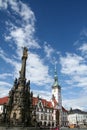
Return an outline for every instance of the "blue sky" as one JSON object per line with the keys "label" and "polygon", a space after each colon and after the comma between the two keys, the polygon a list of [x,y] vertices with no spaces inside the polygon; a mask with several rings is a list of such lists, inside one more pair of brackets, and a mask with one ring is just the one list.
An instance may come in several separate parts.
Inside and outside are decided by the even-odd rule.
{"label": "blue sky", "polygon": [[60,85],[62,89],[62,102],[63,106],[67,109],[74,108],[79,108],[87,111],[87,72],[87,9],[86,4],[87,6],[87,0],[72,0],[74,1],[68,0],[36,0],[38,1],[32,0],[0,0],[0,97],[6,96],[11,88],[12,88],[15,77],[19,78],[19,71],[21,67],[21,63],[22,49],[24,46],[28,47],[28,53],[26,78],[31,81],[31,90],[34,94],[34,96],[40,95],[40,97],[50,100],[52,95],[51,94],[51,88],[53,83],[55,62],[56,63],[58,75],[58,80]]}

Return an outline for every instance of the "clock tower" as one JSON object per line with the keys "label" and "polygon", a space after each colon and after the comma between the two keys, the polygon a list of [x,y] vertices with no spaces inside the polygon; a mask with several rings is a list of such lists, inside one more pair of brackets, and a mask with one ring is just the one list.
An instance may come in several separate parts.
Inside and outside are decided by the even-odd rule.
{"label": "clock tower", "polygon": [[52,86],[52,96],[54,96],[58,104],[58,106],[61,110],[62,104],[61,92],[61,88],[58,82],[58,77],[56,68],[55,66],[54,77],[54,82]]}
{"label": "clock tower", "polygon": [[52,98],[56,100],[56,107],[54,103],[54,107],[55,107],[57,111],[56,112],[56,123],[61,126],[61,122],[62,112],[62,101],[61,92],[61,88],[58,82],[58,77],[56,68],[55,66],[54,77],[54,82],[52,86]]}

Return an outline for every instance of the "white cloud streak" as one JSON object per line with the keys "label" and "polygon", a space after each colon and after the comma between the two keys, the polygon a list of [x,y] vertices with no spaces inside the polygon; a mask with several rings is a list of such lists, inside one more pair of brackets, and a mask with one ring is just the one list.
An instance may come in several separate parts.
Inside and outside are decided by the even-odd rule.
{"label": "white cloud streak", "polygon": [[14,76],[10,73],[4,73],[0,74],[0,79],[5,79],[9,77],[10,77]]}
{"label": "white cloud streak", "polygon": [[2,81],[0,81],[0,97],[7,96],[10,89],[11,89],[12,85],[10,83]]}
{"label": "white cloud streak", "polygon": [[[14,25],[11,21],[7,22],[6,20],[6,24],[9,28],[8,27],[9,35],[8,33],[5,37],[6,40],[13,40],[17,46],[17,48],[19,48],[25,46],[29,47],[29,48],[33,47],[36,48],[40,48],[40,46],[35,38],[34,34],[35,32],[35,17],[33,12],[30,8],[30,7],[20,1],[19,2],[16,0],[12,1],[14,0],[7,0],[3,2],[1,0],[1,4],[0,8],[1,7],[4,9],[9,9],[8,6],[9,5],[13,12],[16,12],[16,16],[17,14],[20,18],[21,19],[16,19],[15,15],[14,14],[15,19],[15,21]],[[18,26],[17,24],[18,22]],[[12,15],[11,16],[12,18]]]}
{"label": "white cloud streak", "polygon": [[83,45],[79,47],[78,50],[79,50],[83,53],[82,54],[87,56],[87,43],[83,43],[85,44],[81,44]]}
{"label": "white cloud streak", "polygon": [[61,72],[68,75],[75,75],[76,74],[83,75],[86,70],[87,70],[87,65],[83,62],[85,62],[83,57],[79,56],[75,54],[73,54],[67,53],[65,57],[62,57],[61,55],[60,60],[60,64],[62,65],[62,69]]}
{"label": "white cloud streak", "polygon": [[8,5],[8,3],[7,5],[8,0],[0,0],[0,8],[2,8],[7,9]]}
{"label": "white cloud streak", "polygon": [[44,91],[40,90],[42,91],[33,90],[35,98],[36,97],[39,95],[39,97],[47,100],[50,101],[52,97],[51,96],[50,92],[46,90],[47,91]]}
{"label": "white cloud streak", "polygon": [[[46,84],[44,85],[51,83],[52,79],[51,80],[51,75],[50,77],[48,73],[50,72],[48,72],[49,70],[48,66],[45,65],[43,61],[44,60],[42,60],[39,58],[41,57],[36,54],[34,54],[30,53],[29,56],[30,57],[27,63],[27,74],[30,74],[30,78],[32,82],[38,85],[42,85]],[[29,64],[29,69],[28,67]],[[28,75],[27,76],[28,78]]]}
{"label": "white cloud streak", "polygon": [[[68,75],[68,79],[65,80],[65,81],[67,85],[66,89],[64,91],[66,92],[68,90],[68,98],[69,96],[73,98],[71,99],[72,98],[68,99],[67,96],[65,97],[63,101],[63,104],[66,108],[67,106],[69,110],[71,106],[73,108],[78,108],[86,110],[87,108],[87,104],[86,106],[87,102],[86,100],[87,90],[87,72],[86,74],[87,70],[87,63],[85,59],[81,54],[81,53],[77,55],[77,54],[68,53],[67,52],[65,56],[61,56],[60,58],[60,62],[62,69],[61,68],[61,73],[67,77]],[[79,50],[84,51],[85,51],[86,47],[83,43],[83,46],[80,47]],[[78,89],[78,94],[77,91],[74,90]],[[69,93],[71,90],[72,94],[70,93]],[[82,90],[82,94],[81,92]]]}
{"label": "white cloud streak", "polygon": [[[86,79],[87,81],[86,75],[87,77],[87,74],[85,73],[87,70],[87,66],[85,62],[85,59],[82,57],[75,54],[71,54],[67,53],[66,56],[67,57],[60,57],[60,62],[62,67],[61,72],[64,74],[69,76],[71,81],[70,80],[70,84],[71,82],[73,86],[75,82],[77,85],[75,86],[80,86],[85,87],[87,84]],[[69,82],[68,80],[68,82],[66,81],[68,84]]]}
{"label": "white cloud streak", "polygon": [[[65,107],[66,107],[69,111],[71,107],[74,109],[78,108],[82,110],[87,110],[87,104],[86,106],[87,102],[86,98],[87,96],[85,95],[80,96],[82,97],[71,99],[67,99],[63,100],[63,103]],[[85,105],[84,106],[84,104],[85,104]]]}
{"label": "white cloud streak", "polygon": [[[6,42],[7,41],[14,41],[13,44],[15,44],[17,48],[17,50],[16,52],[19,58],[22,54],[22,50],[21,47],[25,46],[29,48],[37,48],[35,49],[41,48],[34,36],[35,30],[35,18],[34,14],[30,8],[30,7],[20,1],[18,3],[16,0],[12,1],[13,0],[9,1],[4,1],[9,4],[12,11],[16,12],[16,16],[17,14],[20,18],[21,16],[21,22],[18,18],[19,23],[18,26],[14,23],[6,21],[6,25],[8,28],[9,33],[5,35]],[[34,54],[31,52],[29,52],[29,57],[27,61],[27,79],[30,79],[32,83],[36,84],[34,85],[43,86],[41,85],[48,86],[52,81],[51,75],[50,77],[49,75],[49,70],[48,66],[45,65],[44,62],[38,54]],[[13,73],[14,77],[18,77],[21,64],[13,58],[14,59],[7,58],[9,57],[4,54],[1,54],[1,58],[6,62],[9,63],[14,66],[14,71]],[[51,51],[52,50],[51,46],[50,49]],[[3,4],[2,8],[4,6]],[[53,51],[49,52],[51,53]],[[8,10],[8,5],[7,8]],[[6,9],[5,7],[4,9]],[[17,22],[17,19],[16,20]]]}
{"label": "white cloud streak", "polygon": [[47,44],[45,41],[44,46],[44,52],[46,53],[46,57],[48,58],[52,58],[51,57],[54,52],[54,49],[52,48],[50,44]]}

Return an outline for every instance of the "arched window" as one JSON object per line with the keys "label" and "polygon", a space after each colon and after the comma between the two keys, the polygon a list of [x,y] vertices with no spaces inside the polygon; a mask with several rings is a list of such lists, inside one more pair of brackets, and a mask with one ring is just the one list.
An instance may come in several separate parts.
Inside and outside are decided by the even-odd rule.
{"label": "arched window", "polygon": [[13,118],[16,119],[16,113],[14,112],[13,114]]}

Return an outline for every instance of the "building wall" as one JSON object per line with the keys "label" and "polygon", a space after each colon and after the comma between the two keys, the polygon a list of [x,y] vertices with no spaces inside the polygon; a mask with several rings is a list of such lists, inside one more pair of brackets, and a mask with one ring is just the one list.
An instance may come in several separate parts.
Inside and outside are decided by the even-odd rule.
{"label": "building wall", "polygon": [[36,112],[37,122],[42,122],[42,125],[46,124],[47,127],[49,124],[52,126],[53,121],[55,125],[55,120],[53,118],[53,110],[52,109],[44,108],[42,112],[40,109],[37,111]]}
{"label": "building wall", "polygon": [[55,127],[56,123],[56,119],[55,116],[56,118],[55,114],[56,114],[54,109],[52,108],[51,108],[44,106],[44,105],[41,100],[38,100],[38,102],[36,106],[36,111],[35,109],[36,113],[36,119],[39,124],[40,122],[42,126],[43,125],[49,126],[50,124],[50,126],[54,125]]}
{"label": "building wall", "polygon": [[0,105],[0,115],[3,111],[3,105]]}
{"label": "building wall", "polygon": [[87,114],[80,114],[76,113],[74,114],[69,114],[68,116],[68,120],[69,124],[74,124],[78,125],[83,124],[87,124]]}
{"label": "building wall", "polygon": [[68,126],[68,112],[64,111],[62,111],[62,126]]}

